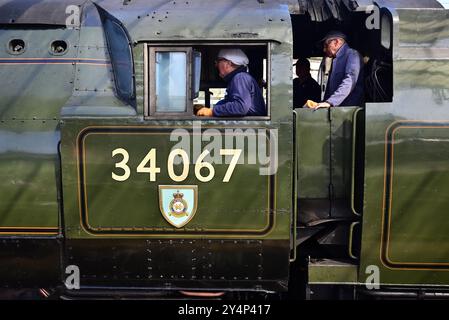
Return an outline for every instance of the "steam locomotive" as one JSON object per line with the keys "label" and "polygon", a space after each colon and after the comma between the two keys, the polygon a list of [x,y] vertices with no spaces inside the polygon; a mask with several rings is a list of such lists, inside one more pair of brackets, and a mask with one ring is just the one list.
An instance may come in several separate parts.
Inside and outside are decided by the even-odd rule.
{"label": "steam locomotive", "polygon": [[[250,295],[307,298],[445,297],[449,285],[449,182],[449,12],[436,0],[392,1],[339,0],[327,1],[295,0],[208,1],[76,0],[0,0],[0,188],[0,292],[39,292],[42,296],[63,298],[184,296],[243,297]],[[316,44],[328,31],[338,29],[346,33],[350,46],[362,53],[365,63],[365,104],[356,106],[313,110],[293,105],[292,64],[300,57],[322,57],[322,47]],[[268,111],[266,116],[231,118],[199,118],[193,113],[196,102],[210,107],[221,98],[226,85],[217,75],[213,62],[221,48],[240,48],[249,56],[249,72],[260,81]],[[320,73],[323,90],[327,79],[325,68]]]}

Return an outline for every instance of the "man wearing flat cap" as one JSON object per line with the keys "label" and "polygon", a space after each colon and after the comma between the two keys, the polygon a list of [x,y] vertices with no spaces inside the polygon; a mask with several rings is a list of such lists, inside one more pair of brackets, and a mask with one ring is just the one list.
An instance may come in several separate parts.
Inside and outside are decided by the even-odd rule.
{"label": "man wearing flat cap", "polygon": [[323,50],[326,56],[333,59],[331,72],[330,73],[323,101],[315,108],[323,108],[337,106],[359,106],[363,103],[364,97],[364,85],[363,62],[362,56],[355,50],[349,47],[347,43],[345,34],[338,31],[332,31],[327,34],[323,40]]}
{"label": "man wearing flat cap", "polygon": [[215,62],[220,77],[226,81],[227,85],[227,92],[225,98],[217,103],[212,109],[203,107],[197,111],[196,116],[215,117],[231,117],[254,116],[264,116],[267,114],[265,104],[261,90],[257,82],[247,71],[247,67],[249,60],[245,53],[239,49],[221,49]]}

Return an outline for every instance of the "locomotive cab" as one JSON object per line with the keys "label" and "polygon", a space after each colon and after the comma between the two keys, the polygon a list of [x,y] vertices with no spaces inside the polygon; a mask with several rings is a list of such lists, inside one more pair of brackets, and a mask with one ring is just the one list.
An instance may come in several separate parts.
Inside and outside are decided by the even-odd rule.
{"label": "locomotive cab", "polygon": [[[323,56],[323,45],[320,39],[331,30],[340,30],[346,34],[348,45],[359,52],[364,58],[364,85],[365,95],[362,105],[330,108],[326,110],[309,110],[300,106],[294,106],[297,132],[296,137],[298,163],[298,242],[302,252],[310,252],[309,258],[325,258],[341,260],[352,266],[358,258],[360,247],[361,216],[363,211],[364,139],[365,126],[364,109],[366,103],[376,102],[383,103],[392,101],[393,92],[392,85],[392,17],[387,9],[371,5],[366,7],[360,6],[355,10],[343,2],[334,2],[332,6],[321,7],[315,2],[309,1],[300,13],[291,15],[293,35],[293,58],[306,57],[311,58]],[[317,79],[324,95],[331,65],[331,58],[320,58],[322,61],[318,70]],[[300,150],[311,150],[306,152]]]}

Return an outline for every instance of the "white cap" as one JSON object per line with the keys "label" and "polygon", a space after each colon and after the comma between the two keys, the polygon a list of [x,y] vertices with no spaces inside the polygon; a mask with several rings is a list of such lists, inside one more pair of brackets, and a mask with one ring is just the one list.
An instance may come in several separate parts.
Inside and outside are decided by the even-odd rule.
{"label": "white cap", "polygon": [[223,58],[232,62],[236,65],[242,66],[247,66],[249,62],[249,60],[245,53],[240,49],[221,49],[217,57],[219,58]]}

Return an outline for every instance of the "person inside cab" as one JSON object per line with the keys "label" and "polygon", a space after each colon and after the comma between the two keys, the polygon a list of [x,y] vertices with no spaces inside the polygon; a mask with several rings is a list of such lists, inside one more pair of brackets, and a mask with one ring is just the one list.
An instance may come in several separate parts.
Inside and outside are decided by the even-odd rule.
{"label": "person inside cab", "polygon": [[331,31],[323,39],[323,51],[327,57],[333,58],[332,66],[327,85],[324,97],[324,101],[313,106],[308,106],[315,108],[324,108],[342,106],[361,106],[363,102],[364,90],[363,59],[359,52],[349,47],[346,41],[346,35],[338,31]]}
{"label": "person inside cab", "polygon": [[321,101],[321,90],[320,86],[312,77],[310,71],[310,63],[307,58],[301,57],[297,61],[294,65],[296,68],[296,73],[297,77],[293,81],[293,94],[294,108],[298,108],[302,107],[306,104],[307,100],[317,101]]}
{"label": "person inside cab", "polygon": [[248,67],[249,60],[245,53],[240,49],[221,49],[214,64],[218,70],[219,75],[227,84],[226,95],[223,99],[216,103],[212,109],[204,107],[197,108],[196,115],[206,117],[232,117],[255,116],[266,116],[267,112],[265,102],[263,98],[262,92],[257,82],[248,72]]}

